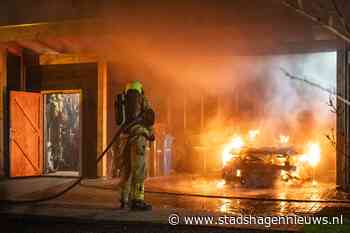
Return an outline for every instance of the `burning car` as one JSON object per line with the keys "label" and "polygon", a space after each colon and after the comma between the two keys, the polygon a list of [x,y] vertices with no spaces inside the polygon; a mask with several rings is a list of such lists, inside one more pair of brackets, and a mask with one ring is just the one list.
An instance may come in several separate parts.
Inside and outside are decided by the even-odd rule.
{"label": "burning car", "polygon": [[295,148],[286,144],[287,140],[287,137],[281,137],[282,145],[271,147],[245,147],[244,140],[240,137],[234,137],[230,143],[224,149],[222,157],[223,165],[222,174],[225,181],[232,182],[238,182],[244,186],[253,187],[272,187],[278,181],[299,183],[303,183],[309,181],[314,181],[314,168],[319,161],[320,151],[318,144],[308,144],[305,154]]}

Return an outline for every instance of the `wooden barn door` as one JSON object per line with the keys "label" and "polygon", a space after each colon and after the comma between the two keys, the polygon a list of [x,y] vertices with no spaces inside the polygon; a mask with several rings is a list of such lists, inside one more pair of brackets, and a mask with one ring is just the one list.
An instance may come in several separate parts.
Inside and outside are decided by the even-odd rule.
{"label": "wooden barn door", "polygon": [[43,161],[42,156],[42,114],[41,93],[35,93],[15,91],[10,91],[10,140],[9,138],[10,145],[10,176],[13,177],[34,176],[38,176],[42,174],[42,165]]}

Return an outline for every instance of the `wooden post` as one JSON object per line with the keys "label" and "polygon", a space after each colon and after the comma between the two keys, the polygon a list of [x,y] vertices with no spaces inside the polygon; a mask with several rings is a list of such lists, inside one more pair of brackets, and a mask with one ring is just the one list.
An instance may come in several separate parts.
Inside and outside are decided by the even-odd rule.
{"label": "wooden post", "polygon": [[[336,141],[337,145],[336,158],[336,174],[337,172],[336,180],[337,188],[341,189],[345,191],[350,192],[350,140],[350,107],[342,102],[338,101],[336,106],[340,109],[340,113],[337,114],[337,137]],[[350,99],[350,55],[349,53],[350,49],[349,44],[343,48],[338,50],[337,55],[337,94],[346,99]]]}
{"label": "wooden post", "polygon": [[0,85],[1,89],[0,96],[0,126],[1,124],[0,131],[0,138],[1,142],[0,147],[0,176],[5,176],[7,172],[6,170],[7,168],[5,160],[6,160],[5,155],[5,148],[6,148],[5,144],[7,143],[7,139],[5,139],[5,136],[7,124],[4,120],[6,117],[6,96],[7,70],[7,62],[6,55],[7,53],[5,48],[0,47]]}
{"label": "wooden post", "polygon": [[[103,61],[99,61],[98,64],[98,120],[97,118],[98,124],[98,129],[97,137],[98,135],[97,152],[97,156],[99,156],[107,145],[107,62]],[[97,176],[107,176],[107,156],[106,155],[98,165]]]}

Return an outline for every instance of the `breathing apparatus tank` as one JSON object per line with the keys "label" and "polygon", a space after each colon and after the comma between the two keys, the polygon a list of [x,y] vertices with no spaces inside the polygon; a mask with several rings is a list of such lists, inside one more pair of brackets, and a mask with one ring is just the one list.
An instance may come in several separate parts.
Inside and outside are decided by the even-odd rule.
{"label": "breathing apparatus tank", "polygon": [[127,124],[135,120],[144,109],[143,108],[143,101],[142,101],[144,93],[143,86],[139,81],[134,81],[132,82],[127,84],[125,90],[121,93],[117,95],[115,102],[116,118],[116,122],[118,126],[120,126],[126,123]]}
{"label": "breathing apparatus tank", "polygon": [[125,94],[124,92],[119,94],[118,94],[115,101],[115,112],[116,110],[115,116],[116,124],[119,126],[123,125],[126,121],[126,101]]}

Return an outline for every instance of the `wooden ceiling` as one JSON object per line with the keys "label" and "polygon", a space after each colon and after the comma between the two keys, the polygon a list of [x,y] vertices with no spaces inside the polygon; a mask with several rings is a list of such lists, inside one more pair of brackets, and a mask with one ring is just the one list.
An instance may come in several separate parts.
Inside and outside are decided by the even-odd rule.
{"label": "wooden ceiling", "polygon": [[[231,1],[226,0],[210,1],[154,1],[115,1],[112,5],[111,1],[85,1],[81,4],[76,0],[76,5],[72,5],[72,1],[58,1],[54,4],[48,5],[48,1],[44,1],[40,4],[30,5],[16,4],[17,0],[0,3],[0,12],[4,14],[0,19],[0,24],[27,24],[0,27],[0,42],[30,49],[40,54],[97,52],[99,45],[122,47],[123,42],[145,34],[148,40],[161,41],[165,43],[182,43],[193,40],[196,46],[213,46],[219,49],[228,45],[232,46],[231,50],[241,54],[257,53],[266,49],[273,53],[282,53],[296,52],[305,50],[316,51],[332,50],[341,44],[341,40],[317,24],[299,14],[293,10],[283,5],[283,0],[257,0],[245,1],[241,0]],[[331,0],[315,0],[309,1],[289,0],[288,3],[297,6],[301,5],[311,13],[316,15],[327,22],[329,16],[336,13],[330,4]],[[350,12],[350,4],[346,4],[345,0],[336,0],[343,12]],[[336,21],[336,27],[340,27],[341,22]],[[1,9],[7,9],[7,12],[1,12]],[[344,14],[344,19],[350,17]]]}

